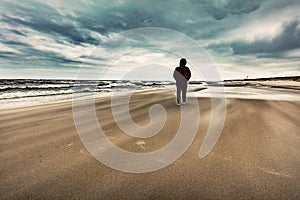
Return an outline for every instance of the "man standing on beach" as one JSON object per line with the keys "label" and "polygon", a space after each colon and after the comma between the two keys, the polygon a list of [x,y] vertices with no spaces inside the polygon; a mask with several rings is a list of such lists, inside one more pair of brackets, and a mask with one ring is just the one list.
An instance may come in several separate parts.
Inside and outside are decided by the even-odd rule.
{"label": "man standing on beach", "polygon": [[181,92],[182,94],[182,100],[183,104],[187,104],[186,103],[187,83],[191,76],[190,68],[186,67],[187,62],[185,58],[181,58],[180,61],[180,66],[176,68],[173,74],[174,79],[176,80],[177,94],[177,105],[180,105],[181,99]]}

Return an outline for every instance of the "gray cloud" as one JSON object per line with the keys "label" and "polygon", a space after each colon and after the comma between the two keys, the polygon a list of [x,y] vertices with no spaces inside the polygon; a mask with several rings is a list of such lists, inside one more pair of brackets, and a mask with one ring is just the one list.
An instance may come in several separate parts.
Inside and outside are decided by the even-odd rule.
{"label": "gray cloud", "polygon": [[250,13],[259,9],[261,5],[264,1],[265,0],[253,0],[249,1],[239,0],[229,0],[226,6],[225,6],[229,13],[233,14],[237,14],[237,15],[246,13]]}
{"label": "gray cloud", "polygon": [[26,34],[20,31],[16,30],[10,30],[11,32],[22,36],[28,36]]}
{"label": "gray cloud", "polygon": [[43,51],[35,49],[31,47],[26,49],[26,51],[21,53],[21,54],[14,53],[10,53],[10,55],[15,59],[19,61],[17,62],[29,63],[34,66],[46,66],[50,64],[51,65],[55,64],[55,66],[65,66],[65,64],[71,64],[76,65],[81,64],[81,62],[77,60],[73,60],[62,55],[61,54],[49,51]]}
{"label": "gray cloud", "polygon": [[3,58],[10,58],[14,57],[15,53],[14,52],[6,51],[0,51],[0,57]]}
{"label": "gray cloud", "polygon": [[295,49],[300,48],[300,33],[299,22],[300,21],[296,20],[291,21],[291,22],[283,24],[282,29],[282,31],[276,36],[272,39],[270,40],[267,38],[256,40],[253,42],[237,41],[232,43],[231,46],[234,54],[248,54],[269,53],[276,53]]}
{"label": "gray cloud", "polygon": [[231,14],[232,15],[239,15],[246,14],[250,13],[259,9],[264,1],[265,0],[253,0],[249,1],[239,0],[229,0],[225,1],[209,0],[198,0],[200,1],[196,1],[202,5],[200,6],[205,6],[207,11],[213,18],[217,20],[221,20]]}
{"label": "gray cloud", "polygon": [[[5,15],[5,13],[2,17],[2,21],[11,24],[18,26],[24,26],[43,33],[55,36],[61,36],[65,38],[68,42],[79,45],[83,43],[91,44],[96,45],[100,44],[100,41],[92,36],[91,35],[89,30],[81,29],[70,23],[76,19],[70,16],[63,16],[54,8],[45,4],[34,1],[26,1],[32,5],[30,7],[20,4],[8,3],[6,8],[13,12],[14,9],[14,16]],[[20,35],[26,36],[27,35],[17,30],[9,30]]]}
{"label": "gray cloud", "polygon": [[[125,0],[127,1],[111,0],[94,1],[68,0],[57,1],[47,0],[42,1],[32,0],[21,1],[13,0],[0,0],[0,46],[4,48],[0,52],[0,68],[2,63],[23,66],[56,66],[60,67],[71,66],[79,66],[82,59],[88,57],[82,52],[98,45],[104,50],[97,58],[90,58],[91,62],[99,60],[105,62],[110,53],[129,46],[147,47],[147,39],[136,41],[127,38],[113,37],[126,30],[143,27],[161,27],[179,31],[204,44],[211,44],[207,46],[212,54],[222,58],[224,64],[229,55],[239,60],[241,56],[250,56],[258,58],[277,57],[285,59],[283,52],[299,48],[299,21],[295,20],[282,26],[282,32],[272,39],[260,39],[250,42],[244,40],[234,41],[237,36],[234,30],[248,23],[265,17],[269,17],[278,13],[285,16],[289,19],[293,17],[295,12],[279,12],[284,9],[288,10],[300,4],[297,0],[289,0],[285,1],[277,0],[254,0],[250,1],[240,0],[193,0],[189,1],[183,0],[147,1]],[[229,31],[233,38],[223,38]],[[162,44],[172,39],[162,37]]]}
{"label": "gray cloud", "polygon": [[6,44],[10,46],[12,46],[16,48],[16,46],[20,46],[24,47],[27,46],[31,46],[28,44],[20,41],[12,40],[5,40],[1,39],[3,40],[0,39],[0,41],[2,44]]}
{"label": "gray cloud", "polygon": [[[210,20],[210,15],[219,20],[223,19],[229,14],[239,15],[252,12],[260,7],[261,1],[256,0],[244,2],[240,0],[229,0],[223,4],[218,1],[203,0],[191,2],[181,1],[177,2],[171,1],[156,2],[142,1],[138,2],[134,1],[126,1],[126,4],[113,1],[105,1],[101,3],[96,3],[91,6],[87,6],[81,2],[69,2],[71,9],[73,4],[79,4],[82,9],[76,8],[75,14],[63,13],[66,8],[56,8],[45,3],[31,0],[20,2],[6,1],[3,8],[7,14],[2,14],[2,21],[9,24],[13,24],[17,26],[24,26],[39,32],[50,35],[58,40],[59,42],[63,39],[70,43],[78,45],[86,44],[99,45],[102,41],[98,38],[94,37],[92,33],[94,32],[106,35],[135,28],[152,26],[168,28],[185,33],[197,39],[207,39],[218,35],[226,28],[221,24],[214,26]],[[26,37],[26,33],[16,30],[9,31]]]}

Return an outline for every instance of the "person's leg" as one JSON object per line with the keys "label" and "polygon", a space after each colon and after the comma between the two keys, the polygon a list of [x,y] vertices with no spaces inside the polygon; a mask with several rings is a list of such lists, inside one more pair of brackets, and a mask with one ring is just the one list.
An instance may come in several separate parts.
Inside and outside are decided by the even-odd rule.
{"label": "person's leg", "polygon": [[176,83],[177,93],[177,103],[180,104],[181,98],[181,89],[180,84]]}
{"label": "person's leg", "polygon": [[182,86],[182,97],[183,103],[186,103],[186,99],[187,87],[187,83],[184,83]]}

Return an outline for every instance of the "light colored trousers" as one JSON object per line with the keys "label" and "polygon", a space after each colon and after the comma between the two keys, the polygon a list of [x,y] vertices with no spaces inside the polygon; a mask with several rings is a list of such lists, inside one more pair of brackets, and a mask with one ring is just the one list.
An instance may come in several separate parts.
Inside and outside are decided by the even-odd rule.
{"label": "light colored trousers", "polygon": [[178,81],[176,82],[177,92],[177,101],[180,102],[181,102],[181,93],[182,95],[182,102],[186,102],[187,85],[187,81]]}

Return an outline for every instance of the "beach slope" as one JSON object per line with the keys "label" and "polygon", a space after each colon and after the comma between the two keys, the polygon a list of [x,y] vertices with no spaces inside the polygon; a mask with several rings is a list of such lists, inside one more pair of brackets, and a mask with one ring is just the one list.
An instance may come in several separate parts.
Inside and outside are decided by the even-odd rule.
{"label": "beach slope", "polygon": [[[0,110],[0,199],[96,199],[296,199],[300,197],[300,153],[300,101],[281,101],[242,99],[233,98],[226,100],[227,110],[227,116],[221,136],[211,153],[203,159],[198,158],[199,150],[207,130],[210,119],[210,98],[198,98],[201,116],[197,136],[188,150],[177,161],[163,169],[149,173],[141,174],[133,174],[121,172],[108,167],[91,156],[81,142],[76,130],[73,119],[71,102],[60,103],[4,110]],[[123,133],[117,126],[112,116],[109,97],[98,98],[95,105],[99,122],[109,139],[123,149],[134,152],[148,152],[156,150],[167,144],[177,132],[180,115],[180,109],[175,103],[173,94],[164,90],[152,91],[138,93],[131,99],[130,112],[133,120],[141,125],[146,125],[149,121],[149,107],[156,103],[162,104],[167,112],[167,120],[164,127],[158,135],[147,139],[134,138]]]}

